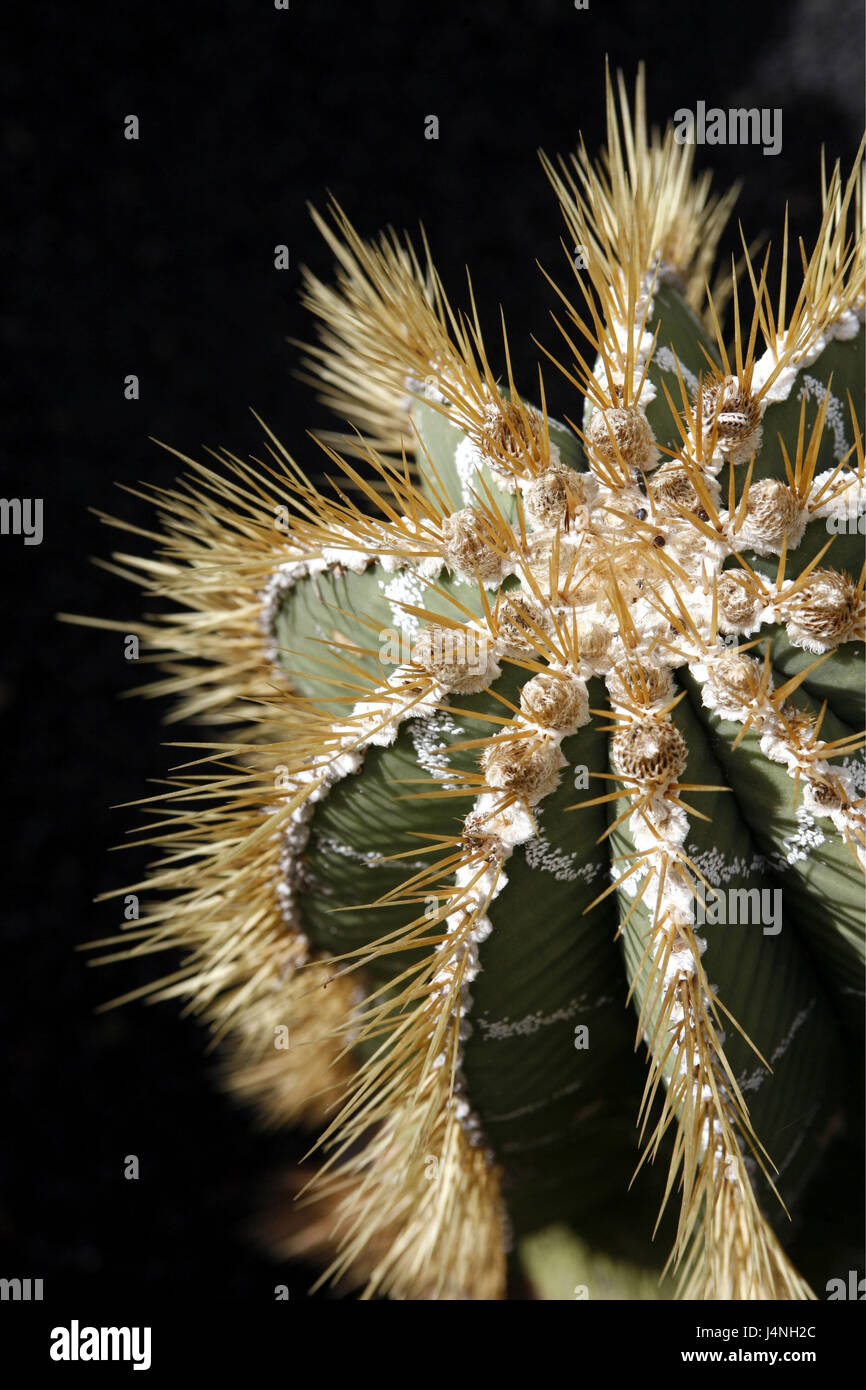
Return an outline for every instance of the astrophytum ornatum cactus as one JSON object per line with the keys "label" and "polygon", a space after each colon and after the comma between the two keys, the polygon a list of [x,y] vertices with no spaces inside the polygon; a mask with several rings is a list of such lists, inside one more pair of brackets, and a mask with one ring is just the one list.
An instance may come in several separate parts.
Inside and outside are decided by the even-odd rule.
{"label": "astrophytum ornatum cactus", "polygon": [[608,147],[598,164],[585,153],[546,167],[576,251],[557,321],[574,408],[563,424],[518,393],[505,344],[503,380],[491,371],[477,314],[453,311],[428,256],[394,234],[364,243],[336,204],[318,224],[339,263],[334,288],[307,273],[305,300],[321,324],[306,367],[349,430],[320,439],[336,481],[322,494],[269,431],[269,460],[251,466],[229,455],[153,497],[165,533],[156,559],[118,556],[122,571],[174,606],[137,628],[149,651],[168,653],[159,691],[179,697],[178,716],[232,728],[198,747],[214,764],[175,773],[145,839],[161,850],[130,954],[181,946],[184,962],[154,993],[189,1000],[224,1043],[228,1085],[273,1123],[310,1123],[317,1132],[309,1195],[283,1220],[282,1250],[312,1257],[370,1298],[503,1298],[509,1257],[541,1296],[571,1296],[575,1278],[594,1296],[657,1295],[674,1287],[686,1298],[809,1298],[814,1294],[785,1252],[786,1230],[841,1121],[855,1113],[845,1073],[862,1025],[863,694],[864,272],[863,175],[821,174],[822,216],[813,251],[770,250],[708,287],[715,247],[732,205],[692,172],[694,149],[646,127],[642,78],[633,104],[608,86]]}

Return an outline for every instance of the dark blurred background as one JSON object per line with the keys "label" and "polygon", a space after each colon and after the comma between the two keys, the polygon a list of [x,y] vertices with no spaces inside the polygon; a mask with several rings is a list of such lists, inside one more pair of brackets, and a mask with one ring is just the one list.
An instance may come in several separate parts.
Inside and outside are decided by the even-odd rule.
{"label": "dark blurred background", "polygon": [[[533,333],[553,348],[552,296],[534,263],[561,270],[560,219],[536,155],[571,150],[581,129],[591,151],[602,143],[604,54],[633,81],[638,60],[646,60],[650,118],[660,123],[694,104],[783,107],[782,153],[766,159],[757,147],[698,149],[698,167],[714,167],[719,189],[743,178],[737,211],[749,240],[764,230],[777,240],[787,200],[793,228],[810,242],[818,225],[820,144],[850,167],[863,125],[863,9],[858,0],[668,5],[593,0],[583,12],[567,0],[465,5],[296,0],[284,11],[268,0],[183,1],[107,9],[42,3],[2,55],[2,495],[44,497],[44,543],[0,537],[4,603],[0,703],[4,730],[3,1061],[5,1135],[0,1196],[0,1274],[43,1277],[52,1291],[268,1300],[277,1281],[299,1295],[311,1280],[307,1269],[276,1270],[242,1233],[269,1176],[301,1153],[299,1136],[264,1136],[217,1088],[199,1027],[168,1004],[95,1014],[96,1005],[153,977],[153,963],[90,969],[76,945],[116,930],[120,913],[93,898],[138,876],[144,857],[111,850],[136,822],[134,811],[110,809],[138,797],[176,760],[156,704],[120,698],[143,677],[123,656],[122,635],[58,625],[57,610],[131,620],[140,612],[137,592],[89,563],[123,544],[87,510],[94,506],[148,526],[149,510],[114,484],[171,483],[177,465],[149,436],[200,456],[205,445],[259,453],[253,406],[311,471],[319,465],[306,429],[333,423],[291,374],[299,355],[285,340],[311,333],[297,299],[301,263],[327,275],[331,262],[305,210],[333,191],[364,234],[424,224],[451,299],[462,304],[468,263],[495,360],[499,303],[507,315],[517,381],[535,391]],[[547,371],[551,413],[568,409],[568,393]],[[123,399],[126,374],[140,376],[140,401]],[[138,1154],[141,1180],[124,1181],[123,1159]],[[289,246],[290,269],[274,270],[274,245]],[[122,138],[126,115],[139,116],[140,140]],[[423,138],[426,115],[439,116],[439,141]],[[740,244],[735,221],[723,245],[728,257]]]}

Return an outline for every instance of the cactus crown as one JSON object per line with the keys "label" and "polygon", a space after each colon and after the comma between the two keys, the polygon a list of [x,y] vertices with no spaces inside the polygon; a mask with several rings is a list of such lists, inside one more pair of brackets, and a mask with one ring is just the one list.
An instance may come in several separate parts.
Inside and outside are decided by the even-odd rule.
{"label": "cactus crown", "polygon": [[[339,264],[333,286],[306,274],[305,303],[320,322],[320,343],[306,348],[306,371],[350,432],[319,437],[341,480],[323,494],[267,430],[268,459],[254,466],[225,453],[216,469],[195,462],[175,491],[151,493],[164,528],[158,560],[118,556],[123,573],[174,606],[138,631],[167,661],[156,691],[176,697],[177,713],[233,732],[195,747],[212,758],[213,772],[179,771],[154,803],[152,905],[136,934],[115,939],[110,959],[182,945],[186,960],[153,993],[188,1000],[227,1045],[226,1082],[274,1123],[305,1120],[319,1128],[311,1220],[283,1248],[331,1250],[328,1273],[363,1280],[368,1297],[502,1297],[508,1245],[562,1213],[579,1230],[615,1195],[638,1121],[643,1147],[636,1185],[673,1207],[671,1261],[687,1298],[810,1297],[775,1232],[787,1162],[802,1184],[818,1150],[798,1169],[792,1123],[829,1091],[844,1000],[863,958],[855,869],[865,845],[860,749],[864,577],[856,524],[864,499],[864,453],[858,419],[866,271],[862,174],[822,173],[822,222],[792,305],[786,226],[778,303],[768,291],[769,258],[743,261],[754,307],[746,313],[735,272],[707,287],[717,244],[736,194],[717,197],[692,168],[694,149],[647,127],[642,72],[633,101],[607,81],[608,144],[602,159],[542,160],[580,257],[559,294],[562,355],[545,354],[575,389],[574,419],[550,419],[540,372],[535,406],[518,393],[503,329],[505,380],[492,371],[470,287],[470,313],[453,310],[428,253],[392,233],[365,243],[337,204],[314,218]],[[726,934],[710,902],[731,883],[746,893],[782,886],[787,930]],[[621,1030],[624,999],[634,1002],[646,1080]],[[827,1047],[802,1051],[804,1009]],[[823,962],[817,994],[805,963],[807,948]],[[571,1036],[585,1019],[591,1043],[583,1052]],[[597,1175],[610,1162],[610,1192]]]}

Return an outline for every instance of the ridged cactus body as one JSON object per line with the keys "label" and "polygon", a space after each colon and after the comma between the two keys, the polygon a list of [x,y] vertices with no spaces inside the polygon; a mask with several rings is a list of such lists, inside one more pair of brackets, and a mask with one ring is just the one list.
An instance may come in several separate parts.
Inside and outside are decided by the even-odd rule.
{"label": "ridged cactus body", "polygon": [[[731,203],[691,176],[691,149],[647,130],[640,82],[633,110],[609,89],[607,158],[546,165],[579,257],[557,319],[576,405],[563,423],[490,368],[477,316],[454,313],[430,263],[393,235],[364,244],[336,205],[322,228],[340,264],[335,288],[307,276],[307,302],[323,325],[308,366],[353,432],[322,441],[342,482],[320,494],[272,435],[267,469],[226,458],[221,473],[194,464],[189,486],[157,499],[167,538],[155,570],[124,556],[129,573],[179,606],[144,634],[172,655],[163,688],[181,694],[180,713],[245,729],[215,744],[213,784],[181,773],[163,809],[165,854],[139,951],[180,943],[189,959],[162,994],[187,995],[227,1042],[227,1083],[275,1122],[309,1121],[319,1129],[322,1169],[282,1248],[332,1259],[328,1272],[397,1298],[502,1298],[509,1251],[547,1297],[597,1279],[594,1295],[740,1298],[811,1297],[812,1290],[784,1252],[785,1230],[851,1103],[845,1069],[863,1020],[863,849],[863,494],[864,247],[860,180],[824,180],[822,225],[799,292],[771,300],[766,260],[709,296],[705,281]],[[728,338],[719,320],[733,290]]]}

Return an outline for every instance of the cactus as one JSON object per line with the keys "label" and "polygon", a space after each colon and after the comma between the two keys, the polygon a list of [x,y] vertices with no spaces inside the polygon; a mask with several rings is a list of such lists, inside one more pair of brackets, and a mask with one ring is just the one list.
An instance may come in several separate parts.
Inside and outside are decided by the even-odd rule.
{"label": "cactus", "polygon": [[505,378],[493,374],[476,309],[455,312],[424,247],[391,233],[365,243],[337,204],[314,218],[339,264],[334,286],[306,273],[304,301],[320,322],[320,342],[306,348],[306,371],[348,429],[317,439],[337,480],[321,492],[268,429],[266,462],[194,462],[175,490],[148,492],[162,522],[157,558],[117,555],[119,571],[171,606],[136,629],[165,667],[155,691],[213,731],[152,802],[144,842],[157,848],[144,918],[109,944],[108,960],[181,947],[184,961],[151,994],[189,1002],[223,1047],[225,1084],[272,1124],[310,1124],[316,1134],[309,1192],[281,1216],[280,1250],[319,1258],[324,1274],[374,1298],[503,1298],[511,1265],[542,1295],[766,1299],[816,1296],[786,1248],[790,1224],[826,1165],[830,1137],[855,1115],[851,1076],[862,1033],[863,690],[864,290],[863,176],[821,171],[822,220],[796,296],[790,239],[707,283],[732,202],[693,174],[693,148],[647,126],[642,72],[630,103],[622,80],[607,85],[608,145],[602,159],[542,161],[577,252],[555,318],[562,348],[543,354],[574,388],[572,417],[550,418],[540,369],[535,404],[517,390],[503,327]]}

